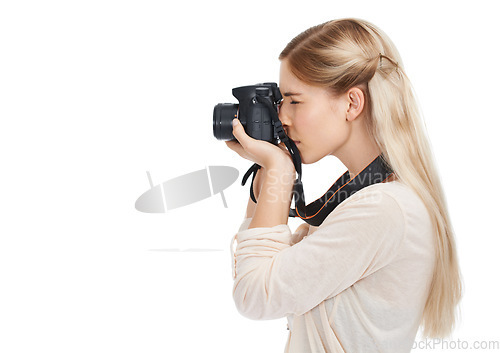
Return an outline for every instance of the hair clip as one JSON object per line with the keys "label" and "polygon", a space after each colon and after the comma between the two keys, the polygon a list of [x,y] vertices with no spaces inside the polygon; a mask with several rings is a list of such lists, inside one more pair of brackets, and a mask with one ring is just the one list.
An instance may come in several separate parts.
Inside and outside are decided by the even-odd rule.
{"label": "hair clip", "polygon": [[393,60],[385,55],[381,53],[379,53],[379,68],[383,67],[382,66],[382,58],[386,58],[389,61],[394,65],[396,72],[399,68],[399,63]]}

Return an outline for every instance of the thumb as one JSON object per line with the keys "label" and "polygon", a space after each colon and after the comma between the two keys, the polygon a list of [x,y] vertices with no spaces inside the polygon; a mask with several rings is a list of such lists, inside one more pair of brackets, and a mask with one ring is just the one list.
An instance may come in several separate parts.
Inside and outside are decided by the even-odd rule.
{"label": "thumb", "polygon": [[238,118],[236,118],[232,120],[233,132],[234,137],[239,141],[241,145],[245,147],[245,146],[248,142],[249,137],[246,133],[241,123]]}

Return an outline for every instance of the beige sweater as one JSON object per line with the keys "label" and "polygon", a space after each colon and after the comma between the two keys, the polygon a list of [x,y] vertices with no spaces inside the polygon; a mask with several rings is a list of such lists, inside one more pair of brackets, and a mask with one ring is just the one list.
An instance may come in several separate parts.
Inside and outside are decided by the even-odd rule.
{"label": "beige sweater", "polygon": [[[231,242],[234,286],[233,295],[237,310],[246,317],[257,321],[288,317],[289,336],[285,348],[286,353],[326,352],[330,353],[381,352],[410,352],[420,323],[430,284],[435,259],[432,226],[429,215],[421,199],[408,187],[398,181],[372,185],[361,190],[343,202],[317,227],[301,225],[293,235],[286,224],[273,227],[248,229],[251,219],[246,218]],[[234,239],[238,243],[234,251]]]}

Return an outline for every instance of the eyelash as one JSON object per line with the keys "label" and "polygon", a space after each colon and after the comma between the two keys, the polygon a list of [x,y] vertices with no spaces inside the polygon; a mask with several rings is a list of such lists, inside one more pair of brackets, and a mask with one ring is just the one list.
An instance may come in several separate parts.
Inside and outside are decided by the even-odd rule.
{"label": "eyelash", "polygon": [[[284,101],[283,99],[279,104],[279,108],[281,108],[285,102]],[[298,104],[301,102],[296,101],[292,101],[294,100],[290,101],[290,104]]]}

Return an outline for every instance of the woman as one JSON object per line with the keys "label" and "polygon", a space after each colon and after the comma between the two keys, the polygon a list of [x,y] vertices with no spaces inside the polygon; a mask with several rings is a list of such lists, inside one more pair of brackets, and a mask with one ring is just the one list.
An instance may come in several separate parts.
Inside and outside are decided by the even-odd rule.
{"label": "woman", "polygon": [[285,352],[410,352],[420,325],[426,337],[444,337],[452,332],[458,303],[461,297],[461,281],[453,233],[442,188],[409,81],[404,72],[401,59],[393,43],[380,29],[365,21],[342,18],[310,28],[293,39],[281,53],[280,89],[284,97],[279,112],[279,117],[288,136],[295,141],[303,163],[313,163],[328,155],[336,156],[347,168],[352,178],[380,154],[394,172],[390,179],[366,187],[349,197],[333,210],[319,227],[301,225],[293,235],[287,224],[295,171],[290,155],[284,147],[253,139],[246,134],[238,119],[233,120],[233,133],[238,141],[225,142],[239,155],[260,165],[254,184],[257,204],[249,200],[245,220],[234,238],[238,242],[233,256],[234,300],[240,313],[251,319],[271,319],[287,317],[290,331]]}

